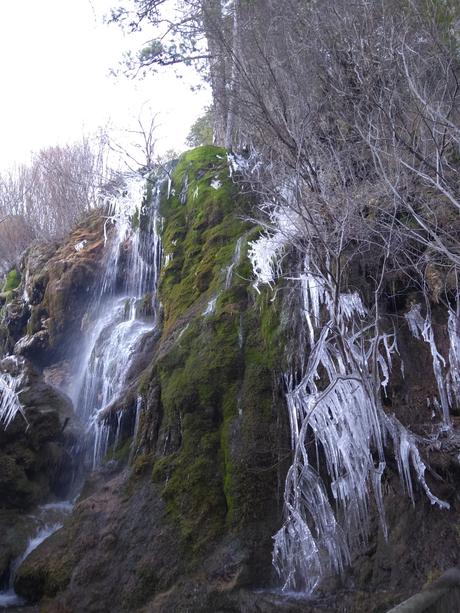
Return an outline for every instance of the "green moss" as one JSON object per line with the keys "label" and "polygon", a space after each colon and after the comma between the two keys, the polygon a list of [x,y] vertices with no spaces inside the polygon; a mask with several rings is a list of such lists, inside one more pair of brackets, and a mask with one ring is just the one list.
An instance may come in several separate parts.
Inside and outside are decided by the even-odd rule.
{"label": "green moss", "polygon": [[140,214],[139,207],[132,216],[131,219],[130,224],[131,222],[131,227],[135,230],[137,230],[139,228],[140,222]]}
{"label": "green moss", "polygon": [[143,475],[151,469],[152,465],[153,459],[151,454],[143,453],[145,454],[140,454],[136,456],[133,465],[132,473],[137,477],[139,477]]}
{"label": "green moss", "polygon": [[163,243],[165,252],[173,258],[163,272],[160,289],[165,307],[165,331],[166,335],[181,315],[205,293],[211,294],[221,286],[225,267],[230,264],[237,239],[247,230],[247,226],[240,218],[247,209],[247,201],[239,192],[237,187],[229,178],[225,150],[213,147],[200,147],[181,156],[172,177],[172,198],[163,201],[162,214],[165,220]]}
{"label": "green moss", "polygon": [[105,457],[105,461],[112,460],[125,464],[128,462],[132,442],[132,438],[127,438],[119,443],[116,447],[112,446],[108,449]]}
{"label": "green moss", "polygon": [[[192,556],[229,529],[241,529],[271,511],[276,486],[274,413],[280,408],[275,406],[273,391],[281,354],[279,350],[285,330],[271,292],[256,293],[252,287],[250,264],[247,257],[247,238],[254,241],[261,229],[252,230],[243,220],[251,205],[229,178],[225,151],[214,147],[201,147],[181,157],[172,176],[172,196],[162,202],[164,249],[172,258],[162,273],[159,296],[164,309],[164,327],[158,357],[145,374],[139,388],[145,397],[159,383],[161,390],[161,450],[155,458],[151,479],[163,484],[163,495],[169,516],[179,528],[180,542]],[[225,288],[226,274],[234,256],[236,242],[242,235],[241,258],[234,267],[231,285]],[[215,312],[206,316],[202,315],[211,297],[217,297]]]}
{"label": "green moss", "polygon": [[4,283],[2,288],[2,292],[10,292],[18,287],[20,283],[21,279],[20,273],[16,269],[12,269],[7,275]]}
{"label": "green moss", "polygon": [[[5,278],[3,285],[0,292],[0,320],[2,319],[5,313],[5,307],[13,298],[13,293],[16,288],[20,285],[21,279],[21,274],[15,269],[11,269],[8,273]],[[1,345],[1,339],[0,342]]]}
{"label": "green moss", "polygon": [[133,585],[123,599],[123,604],[124,610],[130,611],[138,609],[153,596],[157,587],[158,579],[155,572],[149,564],[141,562],[135,569]]}
{"label": "green moss", "polygon": [[182,544],[186,545],[192,552],[196,552],[221,533],[225,521],[226,503],[222,485],[222,464],[220,456],[219,433],[209,416],[197,414],[188,414],[183,419],[183,438],[180,453],[175,456],[170,466],[170,475],[163,490],[163,495],[167,505],[167,511],[179,526]]}

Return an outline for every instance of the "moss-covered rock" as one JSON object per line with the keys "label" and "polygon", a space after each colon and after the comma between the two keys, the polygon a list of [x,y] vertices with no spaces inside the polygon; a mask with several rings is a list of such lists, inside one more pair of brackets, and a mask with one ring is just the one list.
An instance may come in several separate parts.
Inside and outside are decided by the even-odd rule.
{"label": "moss-covered rock", "polygon": [[[34,601],[41,600],[43,611],[303,611],[319,610],[316,605],[278,593],[253,589],[270,585],[272,536],[280,526],[283,485],[291,454],[286,409],[280,384],[290,343],[298,344],[300,324],[290,319],[282,285],[277,293],[252,287],[247,245],[261,231],[244,221],[251,216],[251,200],[230,178],[224,149],[202,147],[182,155],[171,175],[171,191],[161,199],[162,234],[166,260],[160,280],[161,325],[149,336],[129,369],[125,394],[106,409],[104,416],[112,432],[106,466],[88,478],[74,513],[63,529],[37,549],[18,570],[17,591]],[[458,449],[453,440],[450,455],[437,448],[441,434],[430,452],[429,463],[435,470],[426,476],[435,493],[453,505],[449,513],[434,508],[423,498],[414,506],[402,493],[396,466],[390,465],[384,480],[384,502],[390,533],[388,540],[378,528],[378,510],[370,505],[371,531],[369,542],[342,579],[332,579],[321,586],[329,596],[317,606],[330,610],[383,611],[459,560]],[[68,244],[30,251],[20,287],[6,307],[17,310],[17,329],[9,322],[6,335],[21,350],[30,340],[14,341],[22,329],[20,294],[25,288],[31,313],[26,324],[34,350],[46,362],[80,320],[82,302],[71,292],[88,288],[98,269],[101,252],[100,221],[95,220],[75,231]],[[54,467],[61,465],[60,445],[63,426],[47,390],[38,386],[27,400],[36,433],[25,441],[20,422],[13,424],[5,461],[0,437],[0,488],[23,506],[56,486]],[[385,406],[422,438],[431,416],[425,399],[436,394],[430,350],[422,340],[413,339],[404,323],[398,323],[398,349]],[[140,206],[133,223],[144,233],[152,227],[148,207]],[[138,315],[152,316],[152,296],[146,295],[136,305]],[[0,572],[12,555],[11,536],[3,549],[0,530]],[[447,339],[445,322],[433,308],[437,337]],[[365,267],[348,283],[365,291]],[[47,370],[49,377],[63,377],[63,363]],[[126,271],[122,260],[118,273],[122,284]],[[136,441],[131,441],[135,422],[139,427]],[[77,239],[86,245],[75,253]]]}
{"label": "moss-covered rock", "polygon": [[14,269],[10,270],[6,276],[3,286],[1,290],[2,293],[6,293],[11,292],[19,286],[21,280],[21,276],[18,270],[14,268]]}
{"label": "moss-covered rock", "polygon": [[166,590],[176,578],[182,567],[180,556],[176,546],[175,529],[164,522],[164,505],[158,493],[158,487],[151,484],[147,478],[139,479],[130,495],[126,493],[128,484],[126,473],[110,477],[103,472],[93,476],[93,492],[85,494],[77,505],[73,514],[65,523],[64,527],[47,540],[28,557],[18,570],[15,582],[15,588],[19,594],[32,602],[42,601],[41,610],[97,611],[131,611],[140,609],[156,592]]}
{"label": "moss-covered rock", "polygon": [[201,147],[181,156],[172,176],[172,191],[169,199],[164,198],[161,211],[164,218],[163,244],[167,263],[162,274],[160,293],[164,307],[164,334],[167,335],[187,309],[197,302],[205,303],[206,298],[211,299],[213,293],[221,289],[226,268],[231,263],[236,241],[248,228],[242,218],[249,213],[248,201],[230,179],[225,150],[212,147]]}
{"label": "moss-covered rock", "polygon": [[[119,596],[118,610],[134,610],[169,588],[182,572],[196,578],[205,559],[205,575],[213,585],[236,586],[269,580],[271,537],[280,519],[278,480],[280,470],[277,456],[285,411],[277,385],[282,368],[280,345],[287,331],[278,306],[252,288],[247,253],[247,237],[254,232],[244,218],[251,216],[251,201],[230,178],[225,150],[213,147],[201,147],[182,156],[172,172],[170,198],[164,193],[161,204],[162,234],[166,263],[161,275],[158,300],[162,306],[162,328],[145,345],[144,358],[137,362],[122,404],[130,412],[138,394],[142,396],[138,438],[134,445],[123,425],[116,445],[106,454],[116,471],[132,459],[124,485],[100,486],[97,475],[89,481],[77,511],[64,529],[40,546],[20,568],[16,583],[17,590],[30,601],[58,597],[64,591],[63,603],[90,607],[114,590]],[[45,254],[35,245],[25,266],[23,285],[31,313],[26,324],[27,336],[16,343],[17,353],[33,353],[42,364],[55,357],[62,339],[70,334],[82,315],[77,296],[97,273],[100,248],[97,221],[93,227],[78,228],[66,243]],[[41,420],[36,423],[37,445],[59,464],[59,423],[54,412],[40,410]],[[119,561],[132,546],[132,555],[119,588],[114,588],[113,556]],[[27,480],[36,456],[24,452],[18,465]],[[143,206],[135,218],[142,233],[151,227]],[[138,303],[138,313],[150,315],[152,300],[148,294]],[[23,392],[31,411],[37,400],[35,393]],[[85,247],[77,252],[73,246],[85,236]],[[82,601],[81,585],[93,585]],[[141,554],[140,539],[152,545]],[[117,416],[108,407],[108,423]],[[173,542],[177,557],[169,554]],[[133,460],[132,449],[139,450]]]}
{"label": "moss-covered rock", "polygon": [[[265,541],[264,551],[270,546],[271,532],[280,509],[275,505],[278,464],[275,450],[282,431],[277,426],[279,414],[283,414],[283,402],[277,391],[277,375],[282,368],[279,344],[285,333],[277,306],[252,288],[249,273],[246,236],[252,229],[244,219],[250,215],[251,201],[230,178],[225,151],[214,147],[201,147],[182,155],[172,175],[171,197],[162,199],[163,241],[167,264],[162,273],[159,296],[164,312],[163,334],[153,364],[144,374],[140,388],[148,408],[145,430],[155,419],[158,425],[150,430],[150,448],[154,450],[153,481],[164,483],[163,494],[170,520],[179,527],[182,546],[192,563],[209,545],[230,531],[236,534],[250,529],[264,514],[267,520],[258,536]],[[159,388],[160,401],[150,402],[154,387]]]}

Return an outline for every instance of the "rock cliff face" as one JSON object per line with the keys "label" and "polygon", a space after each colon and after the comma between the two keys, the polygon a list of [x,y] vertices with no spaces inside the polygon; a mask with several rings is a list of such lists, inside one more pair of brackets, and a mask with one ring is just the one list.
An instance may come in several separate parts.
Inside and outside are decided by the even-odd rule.
{"label": "rock cliff face", "polygon": [[[73,513],[62,528],[35,550],[18,569],[15,582],[17,592],[32,603],[41,602],[41,611],[310,611],[384,611],[459,562],[459,444],[455,428],[422,451],[431,467],[429,484],[435,494],[452,505],[450,512],[437,509],[418,491],[415,506],[403,495],[395,464],[383,483],[390,539],[384,540],[375,509],[371,509],[371,535],[342,579],[323,584],[316,600],[302,601],[267,589],[277,584],[271,565],[272,536],[283,522],[283,489],[291,455],[288,417],[282,385],[287,355],[296,339],[295,302],[286,287],[254,289],[247,244],[261,232],[246,220],[252,216],[252,197],[230,180],[225,150],[204,146],[182,156],[172,173],[170,189],[161,198],[164,263],[159,284],[160,324],[144,343],[124,394],[104,415],[110,445],[104,465],[87,479]],[[0,533],[0,574],[6,572],[10,560],[18,554],[21,513],[66,488],[65,479],[74,469],[69,446],[79,435],[69,409],[69,401],[32,368],[34,363],[50,382],[64,387],[74,368],[75,354],[95,280],[101,274],[104,248],[102,215],[94,214],[61,245],[35,245],[23,259],[20,286],[3,292],[3,351],[20,357],[14,364],[28,373],[22,400],[31,425],[26,431],[19,415],[9,429],[0,432],[0,500],[8,531]],[[405,378],[394,374],[385,408],[422,438],[432,419],[425,400],[437,394],[428,347],[412,337],[402,316],[406,304],[397,315],[400,329],[399,351],[406,367]],[[445,335],[446,323],[441,310],[436,324],[438,337]],[[134,221],[145,232],[149,225],[142,208]],[[0,366],[8,369],[8,358]]]}
{"label": "rock cliff face", "polygon": [[[103,242],[102,231],[103,219],[99,213],[88,219],[70,235],[66,244],[35,243],[24,256],[19,270],[10,272],[0,294],[1,313],[0,334],[1,355],[10,354],[0,361],[0,376],[8,376],[15,382],[22,409],[7,426],[3,423],[0,430],[0,582],[7,585],[10,564],[23,553],[36,528],[35,513],[39,505],[68,495],[79,472],[79,446],[83,432],[68,396],[51,384],[51,380],[66,383],[66,364],[58,363],[48,372],[43,366],[65,355],[70,359],[73,353],[69,349],[75,341],[86,305],[90,297],[92,283],[101,263]],[[88,248],[85,252],[77,251],[74,246],[84,239]]]}

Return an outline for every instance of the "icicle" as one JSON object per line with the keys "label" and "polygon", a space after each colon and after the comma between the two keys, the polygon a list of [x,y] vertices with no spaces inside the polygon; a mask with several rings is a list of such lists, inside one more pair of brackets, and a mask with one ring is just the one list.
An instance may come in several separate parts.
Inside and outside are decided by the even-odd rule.
{"label": "icicle", "polygon": [[450,384],[448,388],[449,398],[450,404],[453,405],[455,400],[458,406],[460,403],[460,323],[459,318],[452,309],[449,310],[448,325],[448,331],[450,344],[449,351],[449,374]]}
{"label": "icicle", "polygon": [[140,419],[142,411],[142,397],[138,396],[136,401],[135,418],[135,423],[131,445],[130,447],[129,464],[131,464],[136,454],[138,449],[137,444],[137,440],[139,431]]}
{"label": "icicle", "polygon": [[17,391],[21,384],[21,379],[17,377],[13,377],[7,373],[0,373],[0,424],[5,430],[13,422],[17,414],[19,413],[27,423],[27,422]]}
{"label": "icicle", "polygon": [[188,195],[189,177],[187,172],[184,177],[183,183],[180,195],[180,201],[182,205],[185,205],[187,201]]}
{"label": "icicle", "polygon": [[285,248],[298,233],[299,220],[294,216],[288,215],[285,209],[277,207],[270,212],[271,221],[278,230],[262,234],[257,240],[248,243],[248,257],[251,262],[254,274],[256,278],[254,286],[257,291],[259,285],[267,284],[271,286],[275,280],[281,273],[280,259]]}
{"label": "icicle", "polygon": [[202,314],[204,316],[208,316],[214,313],[215,311],[218,295],[214,295],[209,301],[205,309]]}
{"label": "icicle", "polygon": [[239,237],[236,243],[235,249],[231,264],[228,266],[226,275],[225,286],[226,290],[230,288],[232,282],[233,274],[233,268],[239,264],[241,255],[241,251],[242,237]]}
{"label": "icicle", "polygon": [[405,318],[407,322],[412,335],[416,338],[420,338],[420,333],[424,328],[425,323],[421,315],[421,304],[416,304],[411,307],[411,309],[405,314]]}
{"label": "icicle", "polygon": [[92,469],[94,470],[101,464],[107,453],[109,437],[110,435],[110,427],[103,421],[99,421],[98,417],[96,416],[90,425],[91,429],[94,434],[93,454],[92,463]]}
{"label": "icicle", "polygon": [[116,415],[117,419],[117,425],[114,443],[113,444],[113,456],[118,446],[121,429],[122,417],[123,419],[124,412],[122,411],[118,411]]}
{"label": "icicle", "polygon": [[406,490],[414,504],[414,499],[412,483],[410,472],[410,464],[414,468],[418,481],[424,490],[431,503],[442,509],[449,509],[450,505],[446,502],[441,500],[434,495],[429,488],[426,482],[425,477],[426,466],[421,457],[413,436],[396,418],[385,416],[387,429],[393,440],[393,446],[397,452],[396,457],[398,465],[398,469]]}
{"label": "icicle", "polygon": [[[438,351],[433,330],[431,318],[431,314],[428,310],[425,320],[421,314],[421,305],[417,304],[412,306],[410,310],[405,315],[410,331],[415,338],[422,339],[429,345],[432,357],[433,371],[437,384],[443,420],[446,425],[451,424],[450,413],[450,398],[451,380],[449,373],[445,374],[446,363],[445,359]],[[460,357],[457,352],[456,339],[458,336],[454,330],[455,324],[449,314],[449,332],[451,343],[451,347],[448,360],[452,359],[454,363],[454,377],[455,375],[455,364]]]}
{"label": "icicle", "polygon": [[284,237],[277,235],[271,235],[267,234],[262,236],[256,241],[249,243],[248,256],[251,262],[256,279],[254,286],[257,289],[259,285],[266,284],[271,285],[274,281],[280,269],[277,263],[277,256],[284,246],[285,242]]}
{"label": "icicle", "polygon": [[357,292],[352,293],[344,293],[340,294],[339,299],[339,307],[343,318],[349,319],[356,316],[363,318],[367,314],[366,310],[363,305],[361,298]]}
{"label": "icicle", "polygon": [[167,187],[167,200],[169,200],[171,196],[172,179],[170,174],[168,172]]}

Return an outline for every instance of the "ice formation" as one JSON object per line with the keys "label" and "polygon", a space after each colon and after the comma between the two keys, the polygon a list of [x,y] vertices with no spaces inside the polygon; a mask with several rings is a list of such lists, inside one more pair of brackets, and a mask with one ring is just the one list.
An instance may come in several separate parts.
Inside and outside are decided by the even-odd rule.
{"label": "ice formation", "polygon": [[[285,590],[311,593],[323,578],[339,573],[350,563],[352,555],[368,539],[369,509],[372,497],[378,510],[383,531],[386,537],[387,529],[383,501],[382,478],[386,465],[384,450],[391,441],[404,489],[414,501],[411,469],[432,503],[444,509],[450,506],[432,494],[425,480],[425,465],[417,448],[415,437],[393,416],[386,415],[381,403],[381,393],[389,382],[393,355],[398,351],[395,335],[380,331],[378,323],[372,320],[357,292],[336,292],[333,282],[306,256],[300,276],[295,280],[301,293],[302,313],[307,332],[304,366],[300,376],[286,375],[287,397],[293,458],[285,483],[285,522],[274,538],[273,562]],[[280,267],[280,257],[286,244],[283,240],[287,233],[278,231],[260,238],[251,245],[249,256],[252,262],[257,284],[272,284]],[[443,362],[432,341],[432,334],[417,310],[407,319],[412,331],[423,336],[431,345],[435,371]],[[451,382],[445,397],[458,390],[460,368],[451,368]],[[458,341],[457,320],[450,320],[451,337]]]}
{"label": "ice formation", "polygon": [[257,291],[259,285],[267,284],[271,286],[281,271],[281,260],[284,249],[289,243],[293,236],[297,235],[297,227],[295,215],[288,214],[284,208],[276,207],[270,213],[271,222],[276,230],[266,232],[255,241],[248,243],[248,256],[251,262],[256,278],[254,286]]}
{"label": "ice formation", "polygon": [[225,281],[225,289],[229,289],[231,285],[233,278],[233,271],[235,267],[239,264],[241,257],[241,249],[243,237],[239,237],[236,243],[235,248],[234,254],[231,262],[227,269]]}
{"label": "ice formation", "polygon": [[437,346],[430,309],[427,307],[425,317],[422,316],[422,304],[413,304],[405,316],[409,328],[413,336],[424,341],[429,345],[432,358],[433,369],[438,389],[439,400],[435,398],[435,404],[440,406],[444,423],[447,427],[451,424],[450,409],[453,405],[460,402],[460,327],[459,316],[450,307],[448,317],[449,352],[446,360],[440,353]]}
{"label": "ice formation", "polygon": [[204,316],[208,316],[214,313],[215,312],[218,296],[219,295],[214,295],[208,302],[206,307],[202,314]]}
{"label": "ice formation", "polygon": [[12,422],[18,413],[22,415],[26,420],[18,394],[18,389],[21,384],[20,378],[14,377],[7,373],[0,373],[0,426],[6,429]]}

